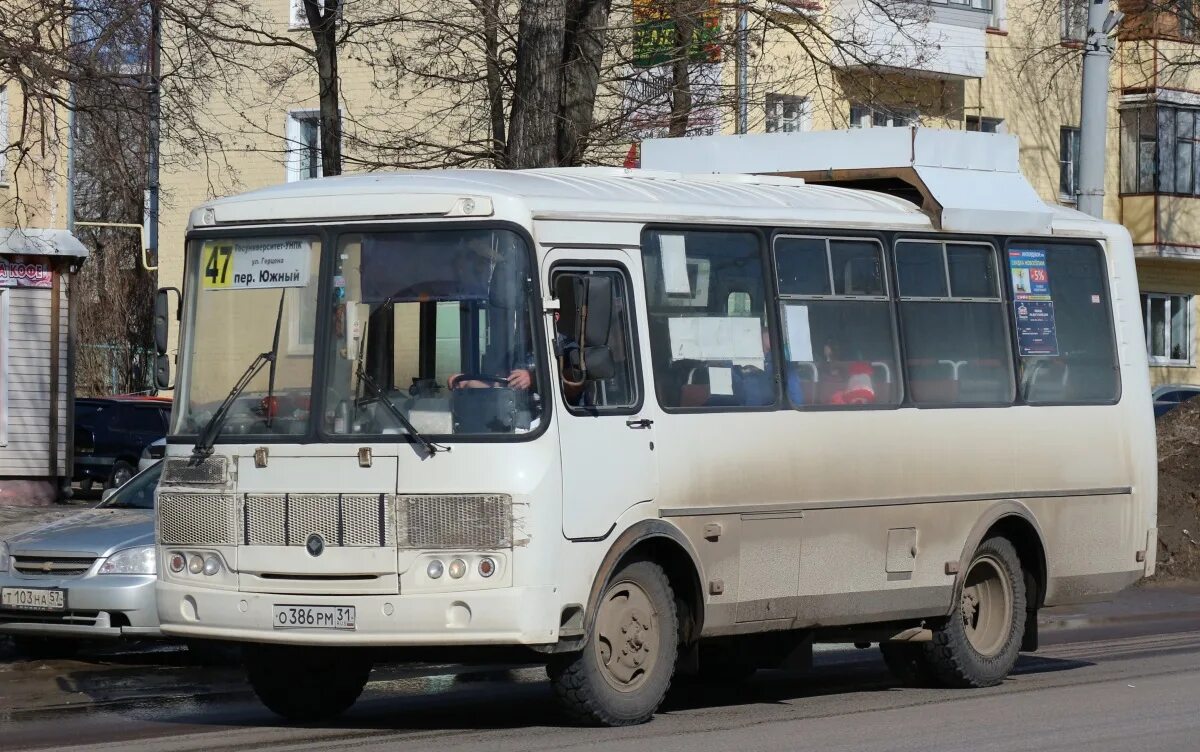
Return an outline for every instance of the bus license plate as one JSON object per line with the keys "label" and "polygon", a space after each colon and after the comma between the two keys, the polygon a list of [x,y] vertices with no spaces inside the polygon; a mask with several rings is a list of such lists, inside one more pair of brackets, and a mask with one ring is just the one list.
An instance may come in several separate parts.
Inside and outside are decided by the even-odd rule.
{"label": "bus license plate", "polygon": [[65,610],[65,591],[60,589],[16,588],[5,587],[0,592],[0,607],[12,609],[47,611],[60,611]]}
{"label": "bus license plate", "polygon": [[356,621],[355,606],[283,605],[274,605],[273,610],[273,625],[275,629],[319,629],[356,630]]}

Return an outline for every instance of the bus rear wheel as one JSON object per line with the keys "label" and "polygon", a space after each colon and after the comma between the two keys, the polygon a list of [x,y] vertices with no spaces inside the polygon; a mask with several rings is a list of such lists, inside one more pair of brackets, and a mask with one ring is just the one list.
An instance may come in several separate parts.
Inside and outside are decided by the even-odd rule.
{"label": "bus rear wheel", "polygon": [[663,569],[653,562],[641,560],[628,563],[615,572],[600,598],[590,636],[582,651],[553,657],[547,668],[557,697],[566,712],[576,721],[592,725],[621,726],[638,724],[649,720],[658,709],[670,685],[676,662],[679,638],[678,616],[673,591]]}
{"label": "bus rear wheel", "polygon": [[354,704],[364,688],[372,668],[372,662],[367,655],[357,649],[303,646],[254,645],[243,648],[249,683],[260,700],[268,709],[290,721],[325,721],[339,716]]}
{"label": "bus rear wheel", "polygon": [[1006,538],[992,537],[981,543],[971,560],[957,592],[954,611],[943,626],[933,629],[933,640],[923,644],[924,657],[939,683],[953,687],[985,687],[999,684],[1011,671],[1017,660],[1025,628],[1026,594],[1020,559],[1013,545]]}

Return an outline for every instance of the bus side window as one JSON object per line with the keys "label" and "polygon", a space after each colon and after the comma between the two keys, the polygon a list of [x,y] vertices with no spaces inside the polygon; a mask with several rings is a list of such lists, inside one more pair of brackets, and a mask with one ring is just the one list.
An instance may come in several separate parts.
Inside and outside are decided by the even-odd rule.
{"label": "bus side window", "polygon": [[784,236],[775,239],[774,254],[779,283],[783,340],[785,392],[792,407],[836,407],[898,404],[901,397],[892,311],[887,288],[882,244],[872,239],[854,239]]}
{"label": "bus side window", "polygon": [[[1112,316],[1105,288],[1105,261],[1100,247],[1091,244],[1041,243],[1036,245],[1014,245],[1009,248],[1010,271],[1015,297],[1026,296],[1036,298],[1030,305],[1041,304],[1043,311],[1049,311],[1049,322],[1041,321],[1042,331],[1052,333],[1045,341],[1035,341],[1021,334],[1022,318],[1019,300],[1014,302],[1022,398],[1031,403],[1106,404],[1116,399],[1119,392],[1119,369],[1115,353]],[[1046,286],[1027,292],[1016,291],[1022,272],[1012,270],[1031,265],[1042,268]]]}
{"label": "bus side window", "polygon": [[647,230],[643,235],[643,259],[655,386],[660,405],[666,408],[717,409],[773,406],[778,400],[765,306],[766,290],[759,237],[751,232],[680,230]]}
{"label": "bus side window", "polygon": [[948,242],[929,240],[901,240],[894,247],[900,302],[900,321],[905,343],[905,360],[910,398],[916,405],[1003,405],[1013,403],[1014,389],[1005,306],[1001,296],[995,248],[991,244]]}
{"label": "bus side window", "polygon": [[578,343],[570,336],[556,330],[554,348],[555,368],[567,406],[574,411],[591,412],[609,410],[626,410],[637,407],[640,403],[637,373],[637,353],[633,343],[633,309],[624,273],[614,268],[570,269],[554,272],[554,284],[564,275],[583,276],[603,275],[610,278],[614,295],[614,303],[609,321],[608,346],[612,354],[613,372],[609,377],[574,382],[564,370],[564,364],[578,353]]}

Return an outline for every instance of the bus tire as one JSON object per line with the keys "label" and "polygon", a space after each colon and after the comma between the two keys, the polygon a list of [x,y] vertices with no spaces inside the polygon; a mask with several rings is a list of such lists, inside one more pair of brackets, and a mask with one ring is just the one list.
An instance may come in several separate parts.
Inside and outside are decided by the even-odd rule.
{"label": "bus tire", "polygon": [[364,688],[372,668],[371,660],[363,653],[355,649],[306,646],[255,645],[244,647],[247,675],[252,688],[262,703],[273,712],[290,721],[327,721],[340,715],[354,704]]}
{"label": "bus tire", "polygon": [[1025,581],[1017,551],[1007,539],[999,537],[985,539],[974,554],[956,593],[955,610],[942,626],[933,629],[933,640],[923,644],[924,656],[939,683],[948,687],[976,688],[998,685],[1011,671],[1017,660],[1025,628],[1026,606]]}
{"label": "bus tire", "polygon": [[679,640],[678,616],[675,599],[669,580],[661,567],[651,561],[637,560],[625,564],[615,571],[599,599],[589,638],[582,651],[555,656],[547,666],[548,674],[560,705],[573,720],[589,725],[622,726],[639,724],[648,721],[658,709],[670,685],[676,663]]}

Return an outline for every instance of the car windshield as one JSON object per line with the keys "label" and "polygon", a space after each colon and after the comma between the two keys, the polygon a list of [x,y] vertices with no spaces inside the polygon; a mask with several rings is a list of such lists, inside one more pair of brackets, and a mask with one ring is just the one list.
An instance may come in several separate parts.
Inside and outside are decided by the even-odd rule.
{"label": "car windshield", "polygon": [[100,508],[121,509],[144,509],[149,510],[154,508],[154,493],[160,478],[162,470],[162,463],[158,462],[143,472],[133,477],[123,485],[111,496],[100,504]]}
{"label": "car windshield", "polygon": [[261,354],[274,352],[276,357],[261,368],[231,406],[219,436],[240,435],[262,436],[299,435],[308,431],[320,250],[319,239],[307,235],[194,240],[189,248],[183,335],[179,358],[180,372],[176,401],[179,407],[172,433],[190,435],[200,432],[237,382]]}
{"label": "car windshield", "polygon": [[445,231],[370,233],[343,236],[338,248],[331,287],[333,330],[328,354],[323,429],[334,434],[375,435],[408,433],[407,422],[419,433],[440,436],[518,434],[534,431],[541,421],[542,402],[538,382],[540,358],[533,339],[535,313],[528,246],[514,231],[451,229]]}

